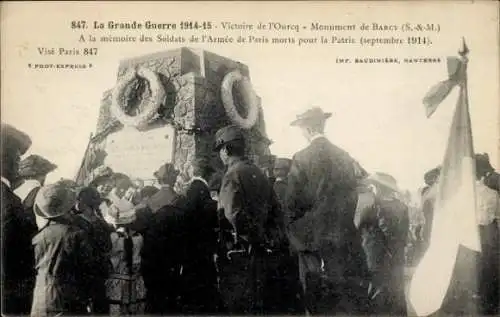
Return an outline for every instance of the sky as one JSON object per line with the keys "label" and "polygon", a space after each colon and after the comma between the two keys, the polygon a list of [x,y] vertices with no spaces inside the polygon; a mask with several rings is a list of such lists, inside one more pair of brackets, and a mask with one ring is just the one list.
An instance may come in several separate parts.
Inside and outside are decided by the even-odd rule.
{"label": "sky", "polygon": [[[2,121],[12,124],[31,135],[34,144],[27,154],[36,153],[48,158],[60,167],[47,180],[74,176],[80,164],[90,133],[94,132],[102,93],[115,86],[119,60],[185,46],[203,49],[241,62],[249,67],[253,88],[262,99],[267,131],[273,142],[271,153],[288,158],[307,145],[299,131],[289,125],[295,116],[313,106],[317,106],[334,115],[328,120],[325,134],[332,142],[345,149],[370,172],[386,172],[396,177],[401,188],[415,190],[423,184],[423,173],[442,162],[458,91],[453,91],[430,119],[426,118],[422,99],[430,87],[447,77],[446,63],[410,64],[337,64],[335,59],[349,57],[437,57],[444,61],[448,55],[456,56],[464,36],[470,49],[468,72],[469,96],[475,151],[489,153],[493,166],[499,169],[499,76],[498,13],[493,2],[396,3],[392,2],[348,3],[310,2],[272,3],[100,3],[73,3],[43,4],[17,2],[2,4],[2,57]],[[138,35],[138,31],[78,30],[70,28],[71,20],[100,21],[155,21],[164,23],[182,21],[211,21],[219,27],[210,34],[224,36],[220,22],[253,23],[272,21],[309,25],[314,22],[327,24],[380,23],[400,25],[404,23],[432,23],[440,25],[440,32],[428,34],[434,44],[428,46],[390,45],[367,46],[338,44],[312,45],[245,44],[105,43],[78,43],[81,34],[108,35]],[[91,69],[78,71],[32,70],[26,64],[41,62],[87,62],[93,65]],[[98,47],[98,56],[40,56],[37,49],[42,47],[51,48]],[[325,35],[352,36],[358,40],[360,33],[316,33],[307,30],[298,35],[288,30],[273,35],[310,38]],[[366,37],[408,36],[400,33],[369,32]],[[147,31],[152,33],[191,36],[189,31],[182,33],[164,31]],[[234,30],[224,34],[248,36],[241,31]],[[272,36],[267,30],[253,35]]]}

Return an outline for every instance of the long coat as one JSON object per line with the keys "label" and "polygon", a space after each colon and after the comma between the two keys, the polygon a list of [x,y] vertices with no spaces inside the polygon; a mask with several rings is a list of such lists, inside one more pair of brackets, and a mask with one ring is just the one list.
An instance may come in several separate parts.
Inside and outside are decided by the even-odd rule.
{"label": "long coat", "polygon": [[221,271],[221,287],[224,291],[226,303],[230,312],[238,314],[261,313],[269,311],[268,304],[265,298],[270,298],[267,293],[268,273],[272,262],[276,263],[280,260],[273,261],[272,257],[279,257],[279,252],[267,252],[271,250],[279,250],[284,240],[283,226],[279,209],[279,204],[269,181],[259,168],[244,158],[231,158],[226,173],[223,178],[219,199],[219,205],[224,211],[225,216],[232,225],[241,245],[247,251],[234,254]]}
{"label": "long coat", "polygon": [[[299,263],[301,267],[301,280],[306,289],[306,300],[311,311],[327,309],[329,314],[333,312],[328,308],[313,308],[315,302],[332,302],[318,299],[317,295],[321,291],[313,289],[323,280],[317,276],[323,263],[329,283],[335,285],[336,293],[335,297],[348,305],[336,304],[335,311],[349,313],[360,313],[357,307],[353,307],[350,303],[361,299],[353,294],[364,294],[364,290],[358,290],[359,285],[366,279],[368,272],[359,234],[354,224],[354,217],[357,199],[357,194],[356,190],[358,181],[363,175],[363,170],[355,160],[347,153],[333,144],[323,137],[315,139],[304,149],[294,155],[288,177],[288,184],[285,201],[285,220],[291,245],[299,254]],[[356,298],[343,298],[350,294]]]}
{"label": "long coat", "polygon": [[178,207],[175,201],[170,204],[162,207],[148,217],[147,228],[143,230],[144,244],[141,255],[142,259],[141,269],[147,291],[147,304],[146,309],[148,314],[181,314],[179,298],[181,294],[181,283],[180,276],[185,247],[185,241],[183,240],[184,228],[184,211]]}
{"label": "long coat", "polygon": [[2,181],[1,186],[1,193],[2,253],[1,262],[2,260],[2,313],[15,315],[24,314],[29,314],[31,306],[33,289],[35,276],[34,263],[34,255],[31,240],[37,230],[36,225],[33,224],[32,218],[26,215],[24,208],[20,200],[14,193],[9,186]]}
{"label": "long coat", "polygon": [[339,252],[338,256],[345,260],[338,269],[339,272],[350,271],[355,274],[366,271],[360,265],[359,258],[364,259],[359,233],[356,229],[353,222],[357,196],[356,190],[358,177],[358,165],[346,152],[332,144],[325,138],[321,137],[312,141],[309,146],[294,155],[290,172],[288,176],[288,184],[285,202],[285,222],[290,236],[291,244],[299,251],[317,251],[325,244],[334,245]]}
{"label": "long coat", "polygon": [[94,252],[85,232],[82,228],[68,219],[60,219],[56,221],[49,221],[32,240],[35,250],[35,257],[37,273],[31,316],[54,316],[61,314],[77,315],[86,313],[92,285],[96,282],[95,273],[105,268],[97,267],[92,256]]}
{"label": "long coat", "polygon": [[217,247],[217,234],[216,230],[218,225],[217,208],[217,202],[211,199],[209,187],[202,179],[194,179],[189,185],[185,194],[178,203],[179,207],[185,211],[184,226],[185,230],[185,234],[183,238],[185,245],[185,251],[183,261],[182,279],[183,289],[182,299],[183,305],[183,313],[196,314],[209,313],[214,314],[220,312],[221,306],[221,298],[219,297],[217,285],[217,273],[215,265],[214,257]]}

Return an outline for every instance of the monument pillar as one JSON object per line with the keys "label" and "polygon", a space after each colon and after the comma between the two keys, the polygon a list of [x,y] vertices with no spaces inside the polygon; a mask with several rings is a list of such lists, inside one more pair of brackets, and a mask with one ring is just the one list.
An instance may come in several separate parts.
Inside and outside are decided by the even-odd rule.
{"label": "monument pillar", "polygon": [[[120,62],[117,74],[117,83],[114,88],[104,92],[101,103],[96,132],[91,141],[85,165],[90,171],[101,165],[109,166],[116,172],[124,173],[134,179],[139,179],[147,183],[154,183],[153,172],[165,163],[172,162],[180,172],[178,181],[182,183],[188,180],[187,171],[193,159],[202,157],[210,160],[212,166],[217,170],[223,168],[217,153],[212,151],[215,132],[222,127],[234,123],[234,117],[228,115],[228,105],[223,102],[223,80],[231,73],[238,72],[249,81],[249,71],[247,66],[239,62],[205,51],[186,48],[180,48],[124,60]],[[232,87],[234,106],[241,118],[245,119],[250,107],[257,107],[258,114],[255,122],[244,126],[248,155],[258,163],[262,157],[270,155],[269,147],[270,142],[266,134],[262,106],[258,97],[256,104],[250,104],[242,95],[251,93],[247,86],[241,94],[242,86],[236,82]],[[83,181],[88,184],[92,176]]]}

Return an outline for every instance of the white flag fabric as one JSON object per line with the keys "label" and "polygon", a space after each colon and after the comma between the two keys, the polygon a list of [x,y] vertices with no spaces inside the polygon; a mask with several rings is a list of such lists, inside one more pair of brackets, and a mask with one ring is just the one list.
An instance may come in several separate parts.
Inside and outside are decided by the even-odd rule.
{"label": "white flag fabric", "polygon": [[447,61],[448,79],[440,82],[432,87],[429,91],[424,97],[423,102],[426,111],[426,115],[428,118],[434,113],[441,102],[448,96],[451,91],[458,83],[462,75],[463,63],[459,58],[455,57],[448,57]]}
{"label": "white flag fabric", "polygon": [[480,243],[475,208],[475,167],[472,136],[465,81],[465,77],[453,79],[461,81],[459,98],[450,131],[447,148],[438,184],[429,247],[417,267],[411,281],[409,293],[409,299],[418,316],[427,316],[437,311],[441,306],[448,290],[460,245],[475,251],[480,251]]}

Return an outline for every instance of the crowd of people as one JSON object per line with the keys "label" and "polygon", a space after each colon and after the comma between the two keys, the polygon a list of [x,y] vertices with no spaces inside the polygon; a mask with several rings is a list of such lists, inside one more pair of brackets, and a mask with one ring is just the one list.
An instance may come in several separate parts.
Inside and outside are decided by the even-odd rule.
{"label": "crowd of people", "polygon": [[[439,167],[425,175],[428,187],[422,192],[425,223],[411,231],[408,206],[404,203],[395,179],[386,173],[369,174],[348,153],[331,143],[323,134],[329,114],[313,107],[290,124],[300,128],[310,145],[294,155],[293,159],[277,158],[272,171],[261,169],[245,156],[246,141],[242,131],[236,124],[225,127],[216,132],[214,148],[226,168],[222,171],[215,171],[207,159],[199,158],[192,162],[188,173],[191,180],[181,192],[173,190],[179,173],[171,163],[161,166],[154,175],[158,182],[157,187],[137,184],[127,176],[104,166],[99,167],[89,185],[82,186],[67,178],[47,185],[44,178],[58,167],[39,155],[31,155],[20,161],[31,145],[30,137],[12,126],[2,123],[2,314],[15,316],[104,315],[114,316],[188,314],[279,314],[298,315],[371,314],[404,316],[408,314],[405,296],[405,254],[411,235],[418,242],[414,258],[425,251],[432,222],[432,197],[439,174]],[[484,154],[476,158],[480,191],[483,217],[478,217],[486,254],[482,259],[484,283],[479,295],[484,297],[484,313],[498,313],[498,222],[498,177]]]}

